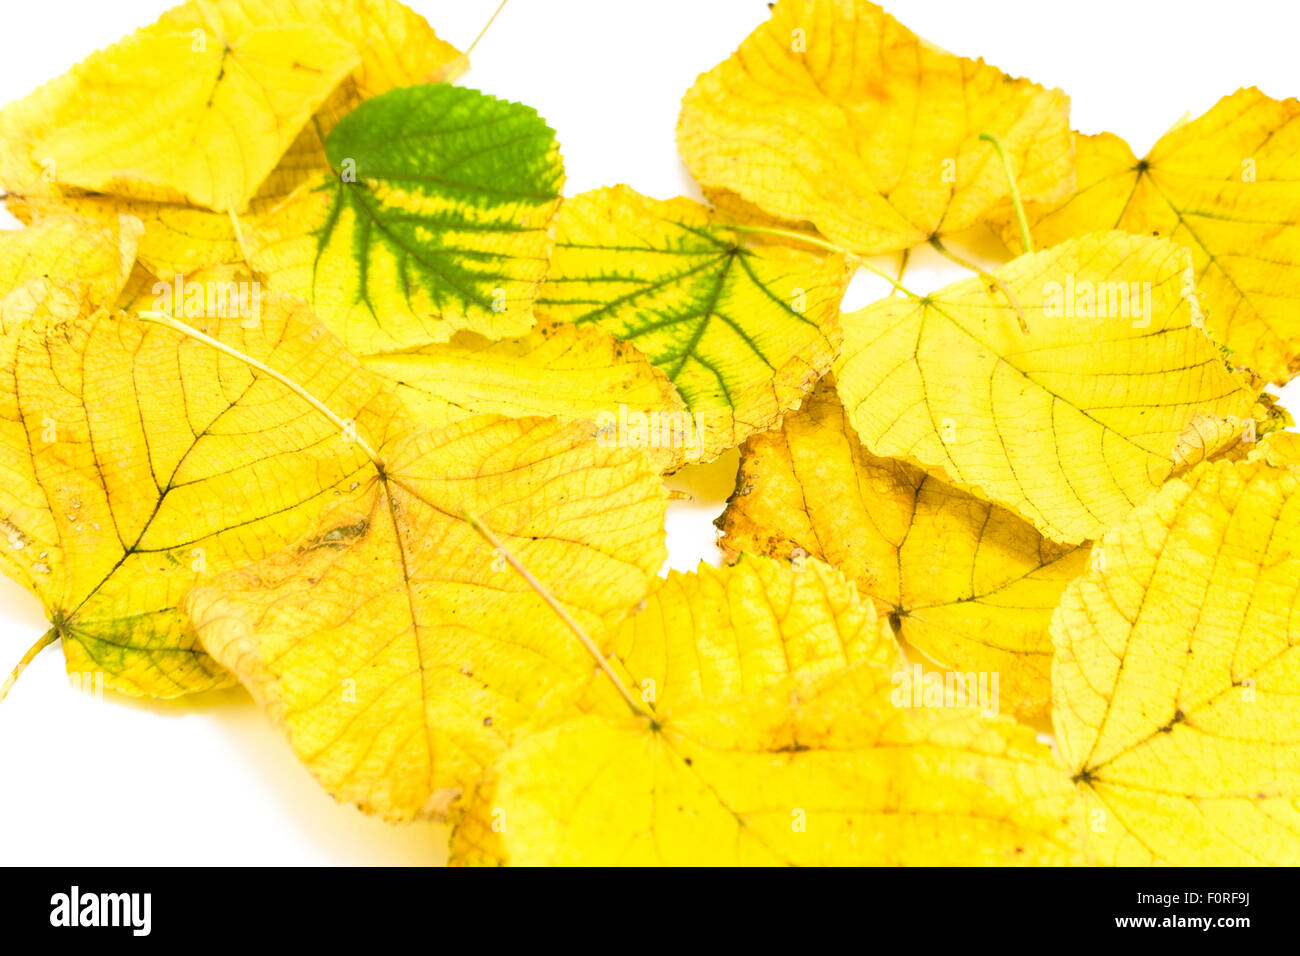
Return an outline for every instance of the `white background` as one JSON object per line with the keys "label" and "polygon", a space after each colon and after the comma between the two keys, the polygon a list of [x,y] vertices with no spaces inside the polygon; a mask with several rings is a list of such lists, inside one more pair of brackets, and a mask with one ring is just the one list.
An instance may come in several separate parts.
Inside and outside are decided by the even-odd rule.
{"label": "white background", "polygon": [[[331,801],[240,689],[163,704],[108,695],[100,701],[74,693],[65,680],[61,652],[50,648],[29,668],[0,709],[0,864],[410,864],[439,862],[445,855],[445,831],[435,824],[387,825]],[[1293,0],[1220,2],[1113,0],[1068,5],[1040,0],[896,0],[886,8],[922,36],[955,53],[983,57],[1008,72],[1065,89],[1072,97],[1074,126],[1085,132],[1113,131],[1128,139],[1140,155],[1185,112],[1197,115],[1240,86],[1257,85],[1274,98],[1300,94],[1300,5]],[[620,181],[656,198],[698,194],[676,155],[673,133],[680,97],[698,74],[725,57],[768,13],[762,0],[512,0],[475,52],[465,84],[536,107],[557,132],[567,165],[567,195]],[[0,43],[0,103],[20,97],[93,50],[154,19],[169,4],[147,0],[5,0]],[[669,524],[670,565],[689,570],[701,559],[716,560],[711,523],[732,485],[735,452],[674,483],[693,492],[694,501],[674,504]],[[39,603],[15,584],[0,578],[0,678],[48,627]],[[442,37],[464,49],[487,20],[498,0],[414,0]],[[921,293],[963,275],[953,267],[918,253],[906,281]],[[858,279],[845,306],[857,307],[884,293],[877,280]],[[1300,386],[1291,386],[1283,401],[1300,408]],[[5,229],[18,225],[2,213]]]}

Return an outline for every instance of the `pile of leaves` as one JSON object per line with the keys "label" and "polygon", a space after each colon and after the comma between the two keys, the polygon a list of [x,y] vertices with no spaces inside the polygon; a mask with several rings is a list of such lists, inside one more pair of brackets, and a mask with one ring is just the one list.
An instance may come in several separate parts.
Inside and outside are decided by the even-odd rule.
{"label": "pile of leaves", "polygon": [[[436,815],[451,820],[456,863],[1300,864],[1300,447],[1265,388],[1300,373],[1300,103],[1242,89],[1171,131],[1140,161],[1119,138],[1072,133],[1066,95],[931,46],[867,0],[782,0],[732,56],[699,77],[681,104],[679,151],[709,202],[651,200],[622,185],[565,198],[556,136],[532,109],[452,84],[468,61],[396,0],[193,0],[0,111],[0,185],[25,229],[0,236],[0,565],[43,601],[52,627],[23,660],[57,640],[70,669],[125,694],[169,698],[242,683],[331,795],[394,821]],[[666,473],[740,446],[739,478],[720,525],[729,566],[662,576]],[[924,296],[906,288],[849,315],[839,309],[849,278],[877,256],[929,244],[950,257],[972,230],[992,228],[1009,247],[1006,264]]]}

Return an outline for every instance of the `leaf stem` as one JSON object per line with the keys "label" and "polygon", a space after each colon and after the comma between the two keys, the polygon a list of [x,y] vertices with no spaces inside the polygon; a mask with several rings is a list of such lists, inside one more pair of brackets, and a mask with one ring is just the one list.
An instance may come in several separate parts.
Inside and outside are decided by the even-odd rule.
{"label": "leaf stem", "polygon": [[896,281],[901,284],[910,261],[911,247],[905,249],[901,252],[898,272]]}
{"label": "leaf stem", "polygon": [[482,537],[510,564],[513,569],[550,607],[572,631],[636,716],[654,721],[654,717],[640,706],[631,692],[610,666],[608,661],[595,643],[566,609],[550,592],[482,522],[479,518],[467,510],[461,510],[462,517]]}
{"label": "leaf stem", "polygon": [[897,290],[917,300],[925,297],[904,286],[886,271],[878,267],[856,254],[822,239],[795,231],[766,227],[735,224],[727,224],[726,228],[739,232],[769,235],[803,242],[846,257],[856,265],[866,269],[891,284]]}
{"label": "leaf stem", "polygon": [[1016,178],[1001,140],[993,133],[986,131],[981,133],[979,138],[992,144],[997,152],[1009,184],[1010,194],[1016,213],[1020,230],[1024,252],[1029,254],[1034,252],[1034,246],[1024,210]]}
{"label": "leaf stem", "polygon": [[242,362],[250,367],[271,377],[289,389],[323,415],[354,440],[380,471],[384,472],[384,463],[376,450],[356,432],[354,423],[347,422],[298,383],[266,364],[162,312],[146,311],[135,314],[143,321],[164,326],[211,347]]}
{"label": "leaf stem", "polygon": [[509,0],[501,0],[496,9],[475,38],[464,52],[463,57],[468,58],[497,18],[506,5]]}
{"label": "leaf stem", "polygon": [[1024,313],[1018,302],[1008,286],[1001,279],[985,270],[977,264],[949,250],[937,235],[930,238],[930,244],[934,249],[954,263],[975,273],[984,281],[999,290],[1006,298],[1015,312],[1021,329],[1024,334],[1030,333]]}
{"label": "leaf stem", "polygon": [[239,217],[233,204],[228,206],[228,213],[232,226],[240,253],[245,265],[252,269],[252,266]]}
{"label": "leaf stem", "polygon": [[0,689],[0,702],[3,702],[10,690],[27,667],[43,649],[49,646],[60,638],[57,627],[51,627],[38,641],[31,646],[11,672]]}

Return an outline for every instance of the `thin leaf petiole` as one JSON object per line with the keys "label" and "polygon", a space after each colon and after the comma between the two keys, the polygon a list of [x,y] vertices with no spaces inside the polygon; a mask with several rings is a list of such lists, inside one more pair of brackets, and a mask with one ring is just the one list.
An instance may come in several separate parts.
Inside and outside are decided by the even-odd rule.
{"label": "thin leaf petiole", "polygon": [[354,440],[380,471],[384,472],[384,463],[378,453],[364,438],[357,434],[354,424],[346,421],[298,383],[262,362],[162,312],[146,311],[135,314],[143,321],[164,326],[211,347],[242,362],[250,367],[271,377],[292,391],[337,426]]}
{"label": "thin leaf petiole", "polygon": [[509,0],[501,0],[498,6],[475,38],[465,50],[463,56],[467,59],[482,39],[504,8]]}
{"label": "thin leaf petiole", "polygon": [[998,155],[1009,184],[1010,194],[1016,213],[1021,235],[1024,252],[1028,254],[1035,252],[1032,239],[1015,175],[1001,140],[993,133],[986,131],[981,133],[979,138],[993,145]]}
{"label": "thin leaf petiole", "polygon": [[856,265],[866,269],[886,281],[897,290],[915,299],[925,298],[902,285],[900,281],[882,269],[867,261],[862,257],[822,239],[794,231],[775,228],[734,224],[727,224],[726,228],[739,232],[770,235],[802,242],[844,256]]}
{"label": "thin leaf petiole", "polygon": [[462,518],[509,563],[514,571],[541,597],[575,635],[636,716],[654,722],[655,718],[640,705],[629,689],[610,666],[607,659],[583,628],[549,591],[518,559],[479,518],[467,510],[461,510]]}
{"label": "thin leaf petiole", "polygon": [[997,289],[1006,297],[1016,314],[1019,326],[1024,334],[1030,333],[1024,313],[1018,302],[1008,286],[1001,279],[985,270],[975,263],[962,257],[948,249],[938,236],[930,238],[930,245],[937,251],[955,264],[974,272],[984,281]]}
{"label": "thin leaf petiole", "polygon": [[57,628],[51,627],[23,656],[0,688],[0,703],[3,701],[22,673],[43,649],[56,642],[60,638]]}

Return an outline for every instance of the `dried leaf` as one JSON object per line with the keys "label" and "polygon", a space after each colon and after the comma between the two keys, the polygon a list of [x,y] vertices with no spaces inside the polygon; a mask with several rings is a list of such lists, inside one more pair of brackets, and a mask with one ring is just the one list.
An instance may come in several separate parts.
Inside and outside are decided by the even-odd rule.
{"label": "dried leaf", "polygon": [[588,628],[600,634],[643,596],[665,556],[663,529],[666,498],[658,472],[639,451],[598,446],[591,424],[478,416],[433,432],[419,432],[380,448],[386,466],[324,512],[306,538],[277,555],[217,577],[190,592],[184,605],[208,652],[238,675],[324,786],[338,798],[391,818],[409,818],[472,783],[545,704],[588,678],[592,660],[558,618],[460,516],[463,508],[477,515],[549,585],[565,608]]}
{"label": "dried leaf", "polygon": [[21,129],[25,134],[30,166],[51,169],[58,184],[154,201],[190,202],[218,211],[241,211],[314,112],[360,61],[355,49],[320,27],[299,24],[260,26],[208,37],[157,27],[145,28],[82,61],[55,90],[46,88],[6,108],[0,130]]}
{"label": "dried leaf", "polygon": [[[1124,865],[1296,865],[1300,860],[1300,768],[1295,743],[1300,734],[1300,713],[1293,703],[1300,690],[1300,598],[1300,471],[1289,462],[1277,466],[1259,460],[1207,464],[1170,483],[1105,534],[1097,547],[1101,559],[1088,574],[1069,587],[1052,623],[1057,653],[1053,671],[1055,725],[1062,756],[1089,808],[1089,852],[1098,863]],[[1272,453],[1287,457],[1280,445]]]}
{"label": "dried leaf", "polygon": [[1051,199],[1064,195],[1073,185],[1073,154],[1068,123],[1068,98],[1061,92],[1008,76],[982,61],[953,56],[926,43],[869,0],[783,0],[730,58],[701,76],[685,96],[678,128],[678,147],[687,166],[705,190],[727,190],[776,217],[791,222],[810,221],[828,238],[854,253],[871,254],[904,249],[969,228],[1010,195],[1007,176],[992,145],[979,137],[992,132],[1002,141],[1024,197]]}
{"label": "dried leaf", "polygon": [[1244,421],[1254,407],[1255,393],[1227,370],[1215,345],[1199,326],[1186,252],[1169,241],[1105,232],[1067,242],[1048,251],[1020,258],[996,271],[1001,288],[976,279],[959,282],[919,300],[891,297],[844,318],[845,347],[835,367],[838,389],[855,431],[871,454],[905,458],[1029,519],[1044,535],[1070,545],[1094,538],[1170,475],[1179,438],[1198,415]]}
{"label": "dried leaf", "polygon": [[[1295,291],[1300,282],[1300,100],[1274,100],[1251,87],[1223,98],[1207,113],[1168,132],[1140,162],[1125,141],[1112,134],[1077,135],[1078,191],[1060,203],[1030,204],[1026,211],[1035,241],[1048,246],[1085,233],[1114,229],[1170,238],[1190,250],[1210,333],[1232,350],[1232,361],[1282,385],[1300,371],[1300,329],[1293,317],[1298,306]],[[1020,235],[1009,210],[998,217],[1005,241],[1018,250]]]}
{"label": "dried leaf", "polygon": [[992,685],[995,708],[1030,715],[1044,714],[1051,697],[1051,616],[1067,583],[1086,570],[1089,548],[1060,546],[1042,537],[1029,523],[1003,508],[982,501],[901,460],[875,457],[861,447],[829,383],[822,383],[799,412],[787,417],[781,430],[752,436],[743,447],[736,489],[720,522],[728,553],[749,552],[790,560],[798,568],[810,557],[836,565],[890,620],[903,640],[941,665]]}
{"label": "dried leaf", "polygon": [[[392,381],[414,415],[426,425],[440,426],[485,412],[514,417],[552,415],[568,420],[591,420],[601,427],[600,439],[610,444],[618,444],[620,426],[625,434],[640,418],[681,422],[685,406],[669,380],[632,345],[618,341],[600,328],[542,320],[529,334],[520,338],[491,341],[470,332],[459,333],[451,342],[408,351],[378,354],[362,360],[367,367]],[[679,443],[651,448],[647,434],[641,443],[669,469],[702,453],[694,430]]]}
{"label": "dried leaf", "polygon": [[[15,363],[0,399],[5,414],[0,449],[0,521],[8,538],[6,555],[15,577],[40,598],[60,636],[70,672],[103,672],[105,685],[126,693],[169,697],[227,683],[231,677],[203,651],[176,607],[182,595],[205,574],[237,567],[286,545],[304,533],[322,506],[363,478],[368,462],[352,440],[274,379],[254,374],[246,365],[166,328],[144,326],[131,317],[101,312],[85,320],[35,322],[20,333]],[[240,317],[191,320],[215,337],[330,396],[337,410],[375,435],[404,425],[399,404],[377,377],[366,374],[318,324],[292,301],[270,295],[261,300],[259,322],[250,329]]]}
{"label": "dried leaf", "polygon": [[839,575],[815,561],[800,573],[762,558],[746,558],[727,570],[670,575],[648,599],[647,608],[624,626],[615,643],[630,682],[653,707],[653,719],[631,715],[612,694],[601,695],[588,712],[571,714],[508,750],[491,781],[477,790],[453,838],[453,860],[464,863],[635,865],[1063,864],[1076,859],[1069,787],[1046,748],[1007,718],[982,719],[970,708],[913,709],[902,705],[898,655],[888,631]]}

